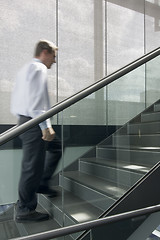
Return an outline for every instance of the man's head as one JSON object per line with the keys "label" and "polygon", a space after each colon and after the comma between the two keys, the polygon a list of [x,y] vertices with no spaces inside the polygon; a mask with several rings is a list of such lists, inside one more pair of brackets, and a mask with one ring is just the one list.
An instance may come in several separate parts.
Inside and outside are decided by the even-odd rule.
{"label": "man's head", "polygon": [[56,54],[58,50],[57,46],[56,46],[51,42],[47,40],[40,40],[37,44],[35,50],[35,57],[41,60],[42,63],[49,69],[53,63],[56,63]]}

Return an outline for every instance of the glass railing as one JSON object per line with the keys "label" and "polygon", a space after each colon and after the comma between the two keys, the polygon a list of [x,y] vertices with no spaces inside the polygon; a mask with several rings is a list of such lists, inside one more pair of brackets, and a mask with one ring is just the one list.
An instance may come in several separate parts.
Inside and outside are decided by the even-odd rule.
{"label": "glass railing", "polygon": [[[159,162],[158,148],[158,144],[159,131],[158,126],[159,122],[158,118],[149,120],[148,112],[154,115],[158,112],[158,103],[155,111],[153,107],[142,114],[143,123],[141,121],[141,113],[150,105],[159,99],[159,82],[155,78],[158,78],[158,69],[154,72],[160,60],[158,56],[155,59],[129,73],[103,88],[93,93],[62,111],[57,115],[58,123],[53,126],[60,139],[62,147],[62,156],[51,182],[51,186],[59,193],[57,197],[51,198],[46,195],[38,194],[38,209],[49,212],[50,216],[50,220],[40,223],[36,223],[20,224],[14,221],[14,210],[12,205],[17,201],[18,195],[18,184],[21,170],[22,148],[20,140],[18,136],[0,147],[0,206],[10,205],[10,207],[3,210],[0,214],[2,224],[6,224],[6,218],[16,231],[7,233],[14,237],[14,233],[23,236],[41,232],[65,226],[73,225],[98,218],[114,204],[150,170],[153,166]],[[146,81],[151,81],[150,77],[152,70],[154,77],[153,85],[148,86]],[[74,239],[79,237],[80,233],[73,234]],[[121,89],[121,82],[125,83],[126,87]],[[157,128],[152,126],[157,124]]]}
{"label": "glass railing", "polygon": [[[153,206],[128,212],[125,212],[121,214],[118,214],[93,221],[88,221],[82,224],[73,225],[69,227],[54,229],[50,231],[46,231],[38,234],[34,234],[27,236],[20,237],[15,224],[8,232],[6,227],[8,223],[4,223],[4,226],[1,232],[1,239],[26,240],[40,240],[38,239],[45,240],[53,239],[62,240],[82,239],[85,240],[101,239],[103,240],[107,239],[118,240],[116,239],[125,240],[156,240],[160,239],[160,223],[159,219],[160,215],[160,205]],[[76,238],[75,235],[81,232],[86,232],[80,238]],[[4,234],[8,236],[8,238],[3,238]]]}
{"label": "glass railing", "polygon": [[155,213],[149,214],[144,214],[140,216],[134,217],[130,217],[127,219],[120,221],[114,222],[116,223],[107,224],[103,226],[96,228],[92,229],[92,230],[89,234],[93,237],[89,239],[98,239],[99,235],[99,239],[103,240],[107,239],[105,237],[106,235],[108,239],[117,240],[117,239],[122,240],[158,240],[160,236],[160,226],[159,228],[160,223],[159,219],[160,215],[160,211]]}
{"label": "glass railing", "polygon": [[[69,162],[65,155],[63,160],[66,165],[68,161],[68,167],[63,170],[60,174],[60,184],[64,192],[63,198],[63,202],[66,214],[69,218],[72,224],[83,222],[98,218],[102,213],[108,209],[119,199],[159,161],[158,153],[159,149],[153,149],[149,150],[144,148],[150,147],[150,134],[154,134],[151,147],[158,146],[159,143],[156,141],[157,132],[147,131],[143,131],[143,122],[142,124],[139,115],[149,104],[150,98],[146,96],[146,84],[147,68],[154,72],[154,61],[157,63],[160,59],[159,57],[147,64],[140,67],[100,90],[94,93],[63,111],[62,125],[64,145],[66,145],[66,150],[73,147],[78,149],[78,143],[76,147],[76,141],[89,149],[85,154],[76,158]],[[159,99],[153,91],[152,103]],[[110,130],[117,131],[107,139]],[[135,125],[128,121],[136,116],[139,116],[134,119]],[[121,81],[125,87],[121,89]],[[133,130],[138,127],[137,133]],[[66,221],[65,226],[70,222]],[[152,124],[152,120],[148,125]],[[146,123],[144,124],[148,130]],[[147,93],[150,93],[149,88]],[[76,130],[75,125],[78,125]]]}
{"label": "glass railing", "polygon": [[[109,220],[105,225],[104,223],[100,225],[97,227],[92,227],[90,231],[83,237],[83,240],[90,240],[95,239],[95,240],[99,239],[104,240],[108,239],[117,240],[117,239],[122,240],[159,240],[160,238],[160,213],[159,211],[157,212],[146,214],[142,214],[139,216],[128,216],[128,217],[121,220],[119,220],[119,219],[115,221],[113,220],[109,222]],[[71,240],[70,235],[65,235],[63,238],[64,240],[69,240],[70,238]],[[51,239],[54,239],[61,240],[62,238],[62,237],[58,237],[54,238]],[[117,216],[113,216],[113,218],[115,217]],[[106,221],[106,219],[103,220]],[[98,226],[98,221],[97,224]]]}

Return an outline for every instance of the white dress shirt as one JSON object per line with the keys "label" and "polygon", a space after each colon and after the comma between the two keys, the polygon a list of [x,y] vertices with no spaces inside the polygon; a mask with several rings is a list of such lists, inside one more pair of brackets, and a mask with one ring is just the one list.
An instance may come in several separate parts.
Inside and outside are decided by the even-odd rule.
{"label": "white dress shirt", "polygon": [[[39,61],[39,59],[34,58],[30,63],[25,65],[19,72],[17,75],[14,88],[11,99],[11,111],[15,116],[23,115],[28,117],[35,118],[50,109],[50,104],[48,92],[47,79],[47,68],[44,64]],[[42,130],[51,127],[51,123],[49,118],[47,120],[39,124]]]}

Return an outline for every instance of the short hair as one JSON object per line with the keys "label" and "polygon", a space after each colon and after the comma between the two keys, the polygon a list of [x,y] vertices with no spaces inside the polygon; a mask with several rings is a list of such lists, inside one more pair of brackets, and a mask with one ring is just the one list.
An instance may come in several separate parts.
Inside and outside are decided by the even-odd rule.
{"label": "short hair", "polygon": [[35,51],[35,56],[40,56],[41,52],[45,49],[47,49],[49,53],[52,53],[58,50],[58,47],[56,45],[55,46],[53,42],[46,40],[41,40],[36,44]]}

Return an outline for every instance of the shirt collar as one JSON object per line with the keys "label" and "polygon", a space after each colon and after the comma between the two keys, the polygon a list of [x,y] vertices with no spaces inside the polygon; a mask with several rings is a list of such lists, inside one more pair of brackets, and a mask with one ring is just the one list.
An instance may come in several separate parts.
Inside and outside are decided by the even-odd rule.
{"label": "shirt collar", "polygon": [[33,61],[37,62],[41,62],[40,59],[36,58],[33,58]]}

